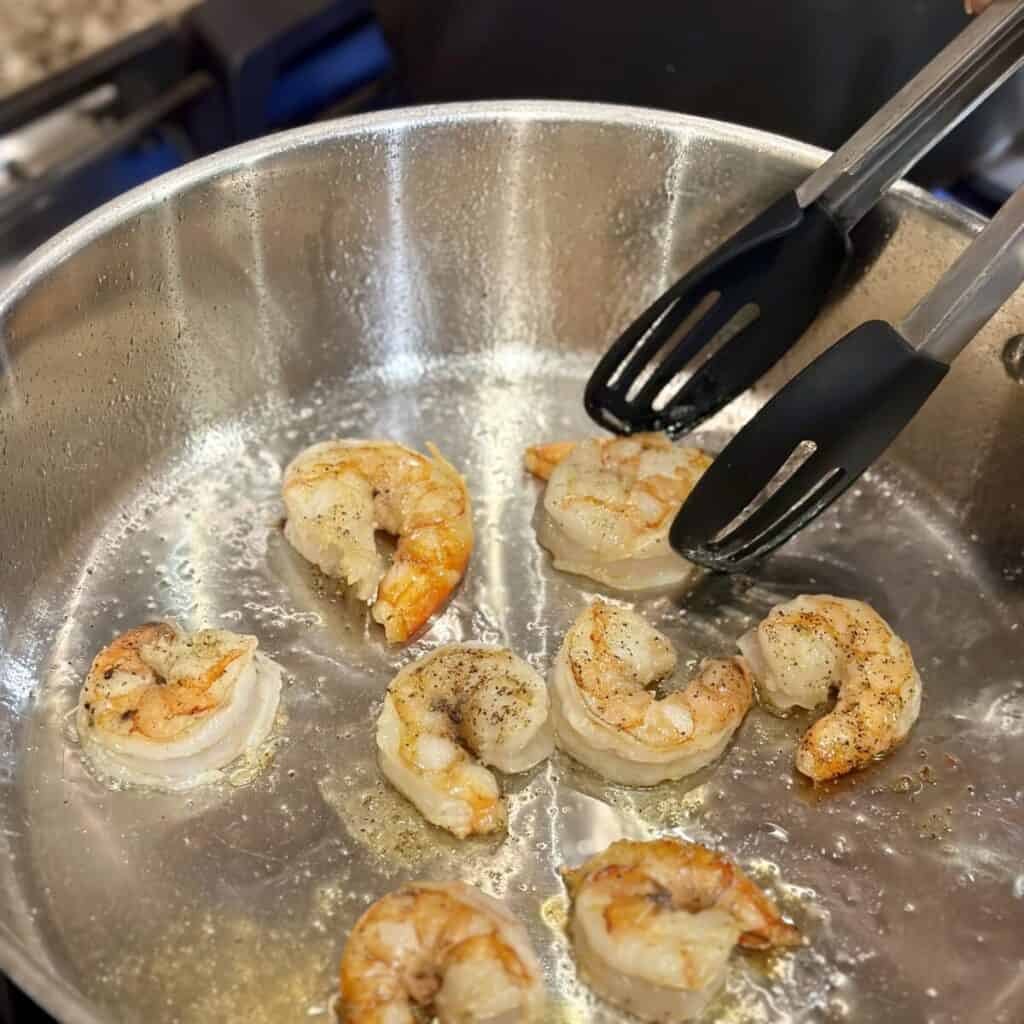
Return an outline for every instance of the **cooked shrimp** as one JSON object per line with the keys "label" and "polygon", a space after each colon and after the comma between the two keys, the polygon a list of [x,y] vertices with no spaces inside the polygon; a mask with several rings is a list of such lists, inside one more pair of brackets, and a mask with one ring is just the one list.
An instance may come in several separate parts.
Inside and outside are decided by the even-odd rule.
{"label": "cooked shrimp", "polygon": [[81,692],[77,715],[78,733],[90,758],[103,774],[114,774],[121,780],[179,790],[211,779],[211,774],[268,737],[276,713],[281,687],[281,668],[257,651],[258,639],[211,628],[187,635],[168,623],[149,623],[122,634],[96,656]]}
{"label": "cooked shrimp", "polygon": [[529,1024],[541,1018],[546,1001],[541,970],[523,925],[498,902],[466,884],[454,882],[437,884],[411,883],[379,900],[362,915],[348,939],[340,966],[341,1004],[345,1020],[357,1024],[413,1024],[419,1017],[415,1010],[428,1007],[442,1024]]}
{"label": "cooked shrimp", "polygon": [[735,945],[757,949],[801,944],[800,932],[782,919],[770,899],[741,871],[702,845],[671,839],[644,842],[620,840],[578,868],[563,871],[573,902],[569,930],[582,975],[601,997],[645,1020],[680,1023],[700,1015],[724,981],[728,960]]}
{"label": "cooked shrimp", "polygon": [[819,719],[802,738],[796,760],[797,769],[814,780],[826,780],[856,769],[889,752],[905,738],[919,715],[922,686],[908,646],[870,606],[861,602],[824,595],[802,596],[775,607],[760,625],[740,639],[740,647],[753,673],[761,700],[781,712],[795,706],[811,709],[824,702],[833,688],[839,687],[835,709]]}
{"label": "cooked shrimp", "polygon": [[558,745],[582,763],[611,781],[632,785],[650,785],[691,774],[719,757],[752,703],[753,687],[742,659],[704,659],[690,685],[659,700],[648,688],[672,674],[677,658],[669,640],[634,612],[598,600],[580,615],[567,634],[552,671],[552,719]]}
{"label": "cooked shrimp", "polygon": [[552,553],[556,569],[587,576],[612,587],[635,589],[679,583],[695,575],[695,567],[672,551],[667,536],[676,513],[712,460],[697,448],[676,447],[662,434],[640,434],[630,437],[554,443],[528,448],[524,462],[531,473],[548,481],[544,501],[545,514],[538,531],[540,543]]}
{"label": "cooked shrimp", "polygon": [[545,481],[549,480],[556,467],[568,457],[580,442],[566,441],[533,446],[527,448],[524,459],[526,468],[533,476]]}
{"label": "cooked shrimp", "polygon": [[[390,441],[335,440],[316,444],[299,454],[286,469],[283,489],[288,515],[284,536],[304,557],[318,565],[327,575],[343,579],[363,602],[373,601],[373,618],[384,627],[388,642],[407,641],[448,598],[464,574],[472,550],[473,536],[469,497],[462,476],[430,445],[430,458]],[[374,542],[377,529],[399,537],[394,560],[387,570]]]}
{"label": "cooked shrimp", "polygon": [[493,832],[505,827],[505,805],[495,777],[484,765],[491,765],[505,772],[521,772],[549,756],[554,745],[548,722],[549,699],[545,683],[531,667],[507,649],[470,644],[444,646],[404,668],[390,684],[377,725],[377,742],[382,770],[395,787],[413,803],[428,820],[460,837]]}

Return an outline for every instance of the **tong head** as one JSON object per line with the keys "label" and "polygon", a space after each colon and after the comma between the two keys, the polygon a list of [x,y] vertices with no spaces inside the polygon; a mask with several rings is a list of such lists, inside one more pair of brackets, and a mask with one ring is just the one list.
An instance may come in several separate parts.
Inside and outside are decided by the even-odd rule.
{"label": "tong head", "polygon": [[688,432],[757,381],[798,339],[817,314],[852,252],[847,234],[818,203],[802,208],[790,192],[726,241],[661,296],[624,332],[599,362],[586,387],[584,401],[588,413],[598,424],[618,434],[663,430],[674,438]]}
{"label": "tong head", "polygon": [[889,446],[943,378],[949,366],[913,348],[889,323],[873,320],[861,325],[822,354],[778,392],[736,435],[706,471],[676,517],[670,532],[671,545],[684,557],[707,568],[727,572],[744,571],[788,539],[837,499]]}

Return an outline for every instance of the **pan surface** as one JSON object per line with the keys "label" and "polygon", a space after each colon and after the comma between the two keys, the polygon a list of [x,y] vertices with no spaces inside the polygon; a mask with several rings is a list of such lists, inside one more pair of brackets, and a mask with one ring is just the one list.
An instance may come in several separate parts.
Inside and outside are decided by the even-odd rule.
{"label": "pan surface", "polygon": [[[618,836],[681,835],[723,848],[766,885],[809,938],[808,948],[772,959],[735,955],[728,989],[709,1019],[728,1021],[1021,1021],[1024,1012],[1024,394],[1007,340],[1024,312],[1019,295],[967,352],[887,461],[753,579],[708,579],[691,594],[624,595],[676,642],[687,672],[701,655],[733,651],[737,637],[774,603],[800,592],[827,591],[869,600],[911,644],[925,684],[923,713],[907,744],[886,760],[835,785],[814,788],[793,772],[794,747],[809,718],[776,719],[755,707],[720,764],[680,783],[640,791],[607,785],[561,755],[506,784],[512,800],[507,838],[459,842],[431,828],[380,779],[372,728],[385,685],[400,666],[443,642],[504,642],[545,673],[569,624],[599,589],[553,570],[533,533],[539,489],[520,468],[524,445],[593,433],[581,406],[581,388],[602,346],[706,248],[803,175],[824,154],[775,137],[676,115],[574,104],[504,103],[400,111],[300,130],[221,154],[129,195],[71,229],[38,254],[0,301],[0,644],[0,965],[63,1021],[290,1021],[329,1019],[338,958],[350,926],[371,901],[408,879],[464,879],[503,899],[526,923],[545,964],[554,1021],[617,1021],[577,983],[565,937],[560,865],[577,863]],[[67,717],[94,652],[117,631],[157,617],[254,633],[288,673],[279,743],[266,773],[181,797],[104,789],[85,771]],[[469,572],[452,603],[411,646],[395,649],[282,539],[281,468],[304,445],[333,436],[390,437],[420,449],[431,440],[468,476],[478,541]],[[711,448],[823,345],[869,316],[898,317],[931,285],[978,225],[966,214],[901,185],[862,232],[863,259],[853,278],[788,362],[701,436]]]}

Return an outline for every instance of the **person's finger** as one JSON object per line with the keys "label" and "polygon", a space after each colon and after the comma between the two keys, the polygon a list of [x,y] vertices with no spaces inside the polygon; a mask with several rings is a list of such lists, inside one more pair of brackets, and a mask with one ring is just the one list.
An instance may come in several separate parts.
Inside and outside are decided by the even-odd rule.
{"label": "person's finger", "polygon": [[977,14],[983,11],[991,2],[991,0],[965,0],[965,9],[968,14]]}

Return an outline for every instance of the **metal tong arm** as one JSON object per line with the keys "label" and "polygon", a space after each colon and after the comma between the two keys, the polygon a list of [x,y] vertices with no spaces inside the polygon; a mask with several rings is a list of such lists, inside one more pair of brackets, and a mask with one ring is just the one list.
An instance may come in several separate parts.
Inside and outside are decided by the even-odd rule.
{"label": "metal tong arm", "polygon": [[1009,198],[994,217],[933,288],[914,308],[897,328],[910,345],[947,365],[958,355],[1024,281],[1024,186]]}
{"label": "metal tong arm", "polygon": [[1024,0],[995,0],[832,156],[795,191],[801,208],[819,200],[846,231],[852,228],[878,201],[884,192],[1012,74],[1024,61]]}

